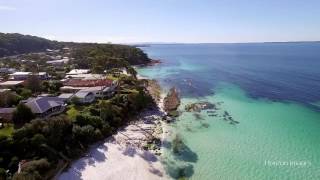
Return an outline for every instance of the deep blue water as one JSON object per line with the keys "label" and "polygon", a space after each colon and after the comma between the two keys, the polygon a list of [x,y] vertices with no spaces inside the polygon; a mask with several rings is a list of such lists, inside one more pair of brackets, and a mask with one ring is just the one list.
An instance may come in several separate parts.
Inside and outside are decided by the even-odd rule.
{"label": "deep blue water", "polygon": [[[256,43],[234,44],[191,44],[153,45],[141,48],[152,58],[164,60],[161,65],[154,68],[154,71],[165,71],[162,77],[156,77],[166,84],[175,85],[182,91],[183,96],[204,96],[212,93],[212,88],[216,86],[218,83],[225,82],[236,84],[246,91],[249,96],[256,98],[266,98],[270,100],[281,101],[291,101],[311,106],[316,102],[320,102],[320,43],[315,42],[313,43]],[[189,88],[191,83],[193,88]],[[175,66],[180,68],[174,68]]]}

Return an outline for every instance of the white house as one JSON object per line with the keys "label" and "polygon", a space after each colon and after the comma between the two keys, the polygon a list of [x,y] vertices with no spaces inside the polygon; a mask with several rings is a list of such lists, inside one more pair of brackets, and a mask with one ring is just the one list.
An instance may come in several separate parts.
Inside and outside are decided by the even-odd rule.
{"label": "white house", "polygon": [[69,62],[69,58],[67,57],[62,58],[64,59],[55,60],[47,61],[46,63],[51,65],[54,66],[61,66]]}
{"label": "white house", "polygon": [[36,73],[28,72],[15,72],[11,74],[10,75],[9,79],[16,80],[26,80],[29,76],[34,75],[39,77],[39,79],[46,80],[44,79],[48,79],[49,76],[48,75],[46,72],[40,72]]}
{"label": "white house", "polygon": [[91,71],[88,69],[74,69],[69,72],[65,74],[68,76],[69,75],[86,74],[87,74]]}
{"label": "white house", "polygon": [[91,80],[105,79],[106,77],[105,75],[101,74],[93,74],[89,73],[87,74],[68,74],[67,73],[66,78],[76,79]]}
{"label": "white house", "polygon": [[29,72],[15,72],[11,74],[10,75],[9,79],[18,80],[25,80],[33,73]]}
{"label": "white house", "polygon": [[6,82],[1,82],[0,85],[1,88],[7,88],[16,87],[20,85],[23,86],[24,81],[4,81]]}

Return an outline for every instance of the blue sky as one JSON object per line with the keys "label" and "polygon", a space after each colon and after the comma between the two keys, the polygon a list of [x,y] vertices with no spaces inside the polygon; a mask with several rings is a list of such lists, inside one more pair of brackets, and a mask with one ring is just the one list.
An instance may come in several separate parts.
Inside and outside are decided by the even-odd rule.
{"label": "blue sky", "polygon": [[196,0],[0,0],[0,17],[1,21],[0,32],[15,32],[40,36],[52,39],[68,41],[129,43],[130,42],[182,42],[186,43],[213,42],[254,42],[277,41],[309,41],[320,40],[320,0]]}

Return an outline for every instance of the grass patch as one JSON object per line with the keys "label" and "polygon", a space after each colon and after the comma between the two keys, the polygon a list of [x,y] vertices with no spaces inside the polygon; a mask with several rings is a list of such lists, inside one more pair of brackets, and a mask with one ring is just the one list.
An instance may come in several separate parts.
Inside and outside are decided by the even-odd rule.
{"label": "grass patch", "polygon": [[13,125],[6,125],[5,127],[0,129],[0,136],[11,136],[14,130]]}

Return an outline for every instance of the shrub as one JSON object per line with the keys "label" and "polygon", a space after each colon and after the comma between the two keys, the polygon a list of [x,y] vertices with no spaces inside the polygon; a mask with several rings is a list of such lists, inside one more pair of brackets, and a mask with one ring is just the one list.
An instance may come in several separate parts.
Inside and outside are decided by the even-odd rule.
{"label": "shrub", "polygon": [[16,124],[23,124],[28,122],[35,117],[30,108],[25,105],[26,104],[20,103],[17,107],[13,114],[13,122]]}

